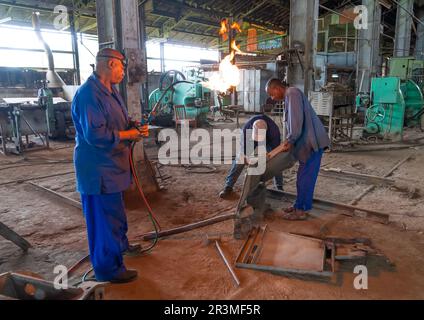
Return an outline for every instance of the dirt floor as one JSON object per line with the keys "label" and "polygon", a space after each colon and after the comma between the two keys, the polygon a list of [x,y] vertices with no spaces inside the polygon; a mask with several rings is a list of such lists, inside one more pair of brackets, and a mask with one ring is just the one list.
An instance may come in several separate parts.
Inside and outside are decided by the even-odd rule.
{"label": "dirt floor", "polygon": [[[278,214],[269,215],[264,221],[271,232],[283,231],[319,237],[370,238],[374,247],[386,257],[370,257],[367,261],[369,275],[368,290],[356,290],[353,285],[355,263],[337,264],[337,271],[331,279],[324,281],[301,279],[251,270],[234,268],[242,284],[236,287],[215,247],[203,244],[204,234],[221,235],[223,251],[233,263],[244,241],[233,239],[233,224],[231,220],[161,239],[152,252],[145,256],[126,258],[127,267],[138,269],[139,277],[136,282],[119,285],[107,285],[105,299],[424,299],[424,178],[424,147],[418,146],[405,149],[379,152],[325,153],[322,164],[323,168],[331,168],[372,175],[383,176],[397,163],[410,154],[412,158],[400,166],[389,178],[396,181],[395,186],[378,186],[359,201],[358,206],[376,210],[390,214],[390,224],[382,224],[359,217],[348,217],[335,210],[330,212],[314,211],[308,220],[293,222],[283,220]],[[51,150],[38,151],[19,156],[0,156],[0,221],[27,239],[33,246],[26,255],[12,243],[0,237],[0,272],[21,271],[36,273],[49,280],[54,279],[53,268],[59,264],[70,266],[87,254],[85,222],[80,210],[36,188],[30,182],[46,187],[78,201],[72,165],[73,141],[53,142]],[[191,223],[221,214],[233,212],[239,196],[229,200],[220,200],[218,195],[230,165],[215,165],[216,172],[204,174],[193,173],[182,166],[161,166],[162,175],[171,177],[163,182],[165,190],[148,198],[163,230]],[[348,203],[369,186],[364,182],[319,176],[315,197]],[[130,240],[153,229],[142,201],[131,190],[127,195],[127,211]],[[295,192],[295,180],[296,166],[285,173],[285,190]],[[149,141],[146,148],[152,160],[157,157],[157,148],[153,141]],[[65,173],[59,176],[18,182],[21,179],[29,179],[57,173]],[[239,179],[235,189],[239,194],[243,179]],[[233,128],[235,124],[227,123],[215,126]],[[283,206],[288,203],[277,202],[276,206]]]}

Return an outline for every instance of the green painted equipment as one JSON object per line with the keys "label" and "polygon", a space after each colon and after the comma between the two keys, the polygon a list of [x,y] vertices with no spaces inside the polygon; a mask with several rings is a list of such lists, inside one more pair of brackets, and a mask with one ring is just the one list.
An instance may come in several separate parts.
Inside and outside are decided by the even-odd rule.
{"label": "green painted equipment", "polygon": [[190,70],[187,79],[185,75],[178,71],[170,70],[162,75],[159,82],[159,88],[152,91],[149,97],[149,106],[144,111],[148,113],[155,109],[155,117],[151,120],[152,124],[163,126],[172,126],[174,123],[174,106],[181,105],[185,107],[185,111],[187,119],[196,119],[199,124],[206,123],[206,114],[210,111],[211,101],[211,91],[201,85],[206,79],[201,76],[196,70]]}
{"label": "green painted equipment", "polygon": [[405,126],[410,127],[420,125],[423,129],[422,123],[424,111],[424,100],[421,86],[424,62],[410,57],[404,58],[393,58],[389,60],[389,66],[390,70],[387,77],[372,79],[369,99],[362,95],[357,97],[357,106],[366,107],[365,126],[365,137],[370,135],[392,140],[401,140],[403,135],[403,129]]}

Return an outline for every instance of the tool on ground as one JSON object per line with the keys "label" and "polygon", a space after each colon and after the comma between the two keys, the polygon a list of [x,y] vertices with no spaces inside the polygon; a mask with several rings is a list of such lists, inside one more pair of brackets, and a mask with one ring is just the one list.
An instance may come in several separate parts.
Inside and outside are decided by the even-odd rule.
{"label": "tool on ground", "polygon": [[215,240],[215,245],[221,257],[230,273],[234,281],[237,286],[240,286],[240,281],[237,276],[234,270],[227,259],[222,249],[219,244],[219,242]]}
{"label": "tool on ground", "polygon": [[203,244],[205,247],[216,241],[221,241],[221,236],[213,236],[206,234],[205,235],[203,239]]}

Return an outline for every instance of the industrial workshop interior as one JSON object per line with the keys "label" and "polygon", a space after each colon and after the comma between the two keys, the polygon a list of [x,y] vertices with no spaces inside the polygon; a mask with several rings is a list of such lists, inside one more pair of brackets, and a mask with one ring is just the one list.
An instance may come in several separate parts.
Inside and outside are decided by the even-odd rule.
{"label": "industrial workshop interior", "polygon": [[[227,301],[229,305],[210,310],[219,315],[262,315],[258,301],[307,300],[424,300],[424,48],[424,0],[182,0],[0,0],[0,300],[108,300],[213,301]],[[197,317],[203,311],[170,304],[160,314]]]}

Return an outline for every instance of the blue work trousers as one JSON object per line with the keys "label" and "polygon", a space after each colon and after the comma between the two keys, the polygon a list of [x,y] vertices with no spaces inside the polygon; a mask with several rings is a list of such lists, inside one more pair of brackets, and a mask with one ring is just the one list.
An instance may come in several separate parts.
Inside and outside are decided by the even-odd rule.
{"label": "blue work trousers", "polygon": [[108,194],[92,195],[81,194],[82,205],[87,227],[88,242],[91,261],[97,281],[108,281],[115,278],[118,275],[126,270],[123,261],[123,257],[122,253],[128,249],[129,245],[126,234],[128,229],[122,192]]}
{"label": "blue work trousers", "polygon": [[316,183],[320,168],[323,151],[321,148],[319,151],[313,152],[309,158],[306,162],[299,161],[299,168],[297,174],[297,180],[296,184],[297,190],[297,197],[293,208],[299,209],[304,211],[308,211],[312,209],[313,196]]}

